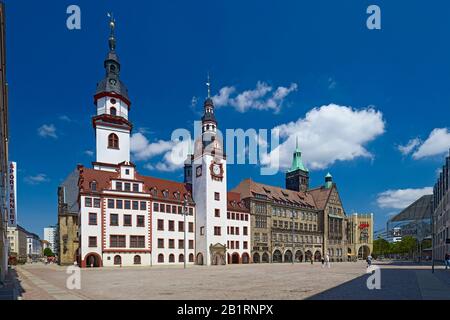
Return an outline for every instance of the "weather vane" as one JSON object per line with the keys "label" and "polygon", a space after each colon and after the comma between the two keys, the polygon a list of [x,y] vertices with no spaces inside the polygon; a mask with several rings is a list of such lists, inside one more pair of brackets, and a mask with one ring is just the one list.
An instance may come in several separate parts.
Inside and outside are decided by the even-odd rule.
{"label": "weather vane", "polygon": [[209,72],[207,74],[207,84],[206,82],[207,88],[208,98],[212,97],[210,95],[211,92],[210,91],[210,85],[211,87]]}
{"label": "weather vane", "polygon": [[110,19],[109,26],[110,26],[110,30],[109,45],[111,51],[114,51],[115,49],[115,38],[114,33],[115,25],[115,21],[114,17],[112,13],[108,12],[107,15]]}

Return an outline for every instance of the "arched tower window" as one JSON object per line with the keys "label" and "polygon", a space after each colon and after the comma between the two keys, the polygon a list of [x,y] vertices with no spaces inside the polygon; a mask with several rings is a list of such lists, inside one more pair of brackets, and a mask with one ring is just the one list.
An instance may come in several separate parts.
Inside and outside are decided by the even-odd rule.
{"label": "arched tower window", "polygon": [[108,137],[108,148],[119,149],[119,139],[117,135],[113,133],[111,133]]}
{"label": "arched tower window", "polygon": [[117,109],[115,107],[111,107],[110,110],[110,114],[114,116],[118,115],[117,114]]}

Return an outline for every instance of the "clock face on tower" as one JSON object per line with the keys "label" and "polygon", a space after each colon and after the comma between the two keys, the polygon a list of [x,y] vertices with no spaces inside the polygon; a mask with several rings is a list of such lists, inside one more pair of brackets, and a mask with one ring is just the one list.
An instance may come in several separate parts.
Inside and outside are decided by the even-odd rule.
{"label": "clock face on tower", "polygon": [[213,160],[210,166],[211,175],[214,180],[219,180],[221,181],[223,177],[223,169],[222,164],[218,163],[215,163]]}
{"label": "clock face on tower", "polygon": [[196,171],[196,176],[198,177],[202,175],[202,166],[200,165],[201,166],[197,166]]}

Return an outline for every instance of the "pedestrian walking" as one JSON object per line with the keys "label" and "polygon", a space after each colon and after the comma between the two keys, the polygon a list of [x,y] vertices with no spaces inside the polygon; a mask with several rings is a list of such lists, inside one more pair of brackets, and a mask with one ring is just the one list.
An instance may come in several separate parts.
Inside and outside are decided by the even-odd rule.
{"label": "pedestrian walking", "polygon": [[322,257],[321,260],[322,268],[324,268],[325,259]]}
{"label": "pedestrian walking", "polygon": [[450,254],[447,252],[445,255],[445,269],[447,270],[450,265]]}
{"label": "pedestrian walking", "polygon": [[371,265],[372,261],[372,257],[370,254],[369,257],[368,255],[366,259],[367,263],[367,267],[368,269]]}
{"label": "pedestrian walking", "polygon": [[327,253],[325,259],[326,265],[329,269],[330,267],[330,258],[328,254]]}

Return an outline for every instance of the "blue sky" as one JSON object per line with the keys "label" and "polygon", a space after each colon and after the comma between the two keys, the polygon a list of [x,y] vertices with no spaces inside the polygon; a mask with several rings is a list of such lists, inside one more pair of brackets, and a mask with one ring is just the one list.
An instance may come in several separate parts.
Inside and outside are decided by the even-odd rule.
{"label": "blue sky", "polygon": [[[80,163],[88,165],[95,160],[91,153],[95,148],[91,117],[94,113],[93,96],[97,82],[104,76],[103,61],[107,52],[108,26],[106,12],[113,11],[117,21],[117,49],[122,65],[121,79],[127,84],[132,102],[130,117],[140,143],[138,147],[154,156],[133,155],[140,173],[173,179],[181,179],[182,170],[169,171],[161,146],[176,128],[192,129],[192,121],[197,120],[206,94],[205,79],[209,70],[212,80],[212,94],[223,103],[216,110],[220,128],[284,128],[286,133],[298,130],[306,164],[311,168],[311,186],[321,185],[328,170],[333,174],[347,212],[374,212],[376,229],[384,226],[388,216],[429,190],[434,183],[450,143],[450,135],[447,130],[450,100],[450,21],[446,15],[450,10],[450,3],[442,1],[423,2],[375,1],[381,8],[382,30],[366,29],[366,8],[373,2],[363,1],[134,1],[132,5],[123,1],[7,1],[7,76],[9,84],[10,133],[10,158],[18,162],[18,218],[20,224],[41,235],[43,227],[57,222],[57,185]],[[234,165],[228,168],[228,187],[232,188],[245,178],[276,185],[284,185],[284,172],[271,176],[260,176],[260,166]],[[66,25],[66,9],[72,3],[81,7],[81,30],[67,30]],[[268,107],[278,88],[285,93],[275,103],[275,109]],[[218,95],[221,88],[231,89],[231,95]],[[247,98],[250,108],[237,103]],[[284,147],[288,150],[294,140],[288,140]]]}

